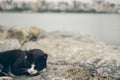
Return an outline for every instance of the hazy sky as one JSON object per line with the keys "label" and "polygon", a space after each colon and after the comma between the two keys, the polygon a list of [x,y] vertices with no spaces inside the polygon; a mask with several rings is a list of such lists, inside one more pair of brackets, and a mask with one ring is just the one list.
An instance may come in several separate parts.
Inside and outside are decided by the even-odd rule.
{"label": "hazy sky", "polygon": [[[116,3],[116,4],[120,4],[120,0],[104,0],[107,2]],[[45,0],[48,1],[55,1],[53,2],[65,1],[70,2],[74,0]],[[93,0],[77,0],[83,2],[92,3]],[[12,0],[15,1],[27,1],[25,2],[30,1],[37,1],[35,0]],[[0,0],[1,1],[3,0]]]}

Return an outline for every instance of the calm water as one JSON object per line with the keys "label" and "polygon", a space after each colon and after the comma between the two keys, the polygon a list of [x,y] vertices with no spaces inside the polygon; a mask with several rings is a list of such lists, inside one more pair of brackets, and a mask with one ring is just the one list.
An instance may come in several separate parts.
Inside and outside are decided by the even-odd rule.
{"label": "calm water", "polygon": [[109,44],[118,45],[120,45],[120,15],[114,14],[63,14],[65,13],[59,14],[43,13],[44,14],[38,13],[20,13],[22,14],[18,13],[0,13],[0,25],[19,26],[31,26],[36,25],[34,26],[39,26],[44,29],[48,31],[61,30],[67,31],[82,32],[88,33],[92,35],[96,40],[103,41]]}

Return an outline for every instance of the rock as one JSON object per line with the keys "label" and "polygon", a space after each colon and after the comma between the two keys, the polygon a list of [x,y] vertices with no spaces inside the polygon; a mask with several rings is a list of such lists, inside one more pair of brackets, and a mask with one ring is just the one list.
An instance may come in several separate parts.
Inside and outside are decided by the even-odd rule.
{"label": "rock", "polygon": [[73,67],[71,68],[70,68],[66,71],[68,72],[67,75],[68,80],[71,79],[69,80],[74,80],[72,79],[77,80],[91,80],[92,78],[92,77],[87,70],[84,69],[80,67]]}
{"label": "rock", "polygon": [[[27,50],[37,48],[37,49],[41,49],[49,55],[48,61],[54,62],[65,61],[71,63],[85,64],[86,70],[87,70],[93,75],[97,75],[99,74],[105,77],[109,77],[111,80],[111,78],[115,79],[119,79],[120,67],[120,51],[118,48],[117,50],[110,46],[105,44],[106,43],[101,42],[87,41],[82,41],[71,39],[54,38],[52,37],[45,37],[35,42],[29,42],[24,44],[21,48]],[[92,69],[90,66],[91,63],[94,67]],[[93,70],[97,72],[96,73],[94,72],[93,71]]]}
{"label": "rock", "polygon": [[3,39],[18,39],[21,44],[25,42],[26,40],[27,42],[27,38],[28,34],[23,28],[19,27],[12,27],[4,26],[0,26],[0,38]]}
{"label": "rock", "polygon": [[30,41],[33,40],[31,41],[36,41],[37,40],[39,35],[45,31],[37,27],[33,26],[34,27],[30,27],[29,30],[29,37],[28,37]]}
{"label": "rock", "polygon": [[[70,40],[59,39],[58,37],[58,39],[52,38],[43,38],[45,39],[41,39],[35,42],[29,42],[24,44],[21,48],[22,49],[23,49],[27,50],[36,48],[41,49],[47,53],[57,61],[58,60],[69,60],[74,62],[75,60],[75,62],[84,60],[95,55],[100,54],[99,52],[98,54],[98,51],[102,52],[101,49],[104,49],[104,44],[100,44],[100,43],[96,45],[96,43],[90,42],[83,42],[72,40],[68,39]],[[97,50],[94,50],[95,49]]]}
{"label": "rock", "polygon": [[0,38],[3,39],[18,39],[21,44],[23,44],[28,41],[33,41],[37,40],[38,35],[43,32],[45,31],[39,28],[34,26],[32,27],[14,27],[16,26],[12,27],[0,26]]}
{"label": "rock", "polygon": [[1,25],[0,28],[0,39],[2,39],[6,38],[7,34],[8,31],[10,27],[4,26]]}
{"label": "rock", "polygon": [[86,63],[91,64],[95,66],[95,68],[99,74],[106,76],[108,76],[112,79],[116,79],[114,80],[119,79],[120,79],[120,75],[119,77],[120,73],[120,52],[118,53],[114,53],[116,52],[112,51],[112,49],[110,49],[106,51],[101,54],[99,54],[93,57],[87,59],[86,62]]}
{"label": "rock", "polygon": [[93,40],[92,38],[89,34],[83,33],[78,32],[80,33],[77,32],[72,32],[58,31],[55,31],[51,32],[47,32],[43,34],[40,34],[38,37],[38,39],[45,38],[45,37],[48,38],[56,38],[54,39],[58,38],[61,39],[74,40],[86,42],[92,42]]}
{"label": "rock", "polygon": [[7,33],[7,37],[5,38],[12,39],[18,39],[21,44],[22,44],[27,41],[29,41],[27,39],[28,33],[24,30],[18,27],[13,27],[9,29]]}
{"label": "rock", "polygon": [[21,46],[18,40],[14,39],[0,39],[0,52],[7,51],[8,50],[19,49]]}
{"label": "rock", "polygon": [[0,32],[2,33],[7,32],[10,28],[11,27],[5,26],[0,25]]}
{"label": "rock", "polygon": [[[23,50],[37,49],[41,49],[42,50],[46,53],[48,54],[48,67],[46,72],[40,72],[42,73],[38,76],[34,77],[27,77],[21,76],[23,77],[18,77],[14,80],[119,80],[120,78],[120,47],[112,46],[104,44],[106,43],[100,42],[96,42],[92,40],[90,36],[82,33],[81,33],[60,32],[42,33],[41,33],[39,29],[32,27],[34,28],[28,28],[24,30],[16,29],[12,32],[12,30],[10,33],[14,34],[20,31],[20,32],[24,37],[22,38],[18,38],[17,35],[15,35],[15,39],[19,39],[17,40],[5,40],[0,40],[0,51],[2,51],[14,49],[19,48]],[[23,43],[26,39],[29,42],[25,42],[20,48],[20,45],[18,41],[18,40],[23,39]],[[12,29],[13,30],[12,28],[8,30],[8,31]],[[38,36],[39,34],[39,38]]]}

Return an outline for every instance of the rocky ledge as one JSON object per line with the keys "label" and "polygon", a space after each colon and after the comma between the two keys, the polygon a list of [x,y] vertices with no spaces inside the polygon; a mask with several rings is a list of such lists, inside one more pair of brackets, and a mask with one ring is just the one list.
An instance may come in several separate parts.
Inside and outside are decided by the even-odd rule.
{"label": "rocky ledge", "polygon": [[120,47],[118,46],[114,46],[105,44],[104,42],[94,41],[90,35],[83,33],[66,32],[58,31],[50,32],[46,32],[43,30],[39,28],[35,27],[24,28],[16,27],[10,27],[0,26],[0,51],[4,51],[8,50],[17,49],[27,50],[34,49],[41,49],[49,55],[48,62],[47,61],[48,66],[46,70],[47,71],[41,71],[41,73],[39,76],[29,77],[25,76],[21,76],[13,78],[13,79],[18,80],[120,80]]}

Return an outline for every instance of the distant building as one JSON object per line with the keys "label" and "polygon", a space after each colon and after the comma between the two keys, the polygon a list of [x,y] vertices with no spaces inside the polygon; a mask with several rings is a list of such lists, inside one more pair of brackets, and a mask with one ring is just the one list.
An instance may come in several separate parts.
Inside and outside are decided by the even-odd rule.
{"label": "distant building", "polygon": [[61,1],[63,2],[58,2],[58,9],[62,10],[66,10],[69,9],[69,5],[68,2],[65,2]]}
{"label": "distant building", "polygon": [[8,4],[12,4],[13,2],[13,0],[1,0],[1,2],[6,2]]}
{"label": "distant building", "polygon": [[46,9],[47,7],[47,2],[44,0],[37,0],[36,3],[37,8],[40,9]]}
{"label": "distant building", "polygon": [[1,9],[4,11],[12,8],[11,3],[10,2],[6,0],[7,1],[2,1],[0,5]]}
{"label": "distant building", "polygon": [[47,9],[51,10],[55,10],[56,8],[56,4],[53,2],[48,2],[47,5]]}
{"label": "distant building", "polygon": [[79,10],[83,10],[86,9],[88,5],[87,4],[87,3],[78,2],[79,4],[80,5],[76,8]]}
{"label": "distant building", "polygon": [[93,4],[104,4],[105,2],[105,0],[93,0]]}
{"label": "distant building", "polygon": [[118,4],[115,6],[115,10],[118,12],[116,13],[120,13],[120,4]]}
{"label": "distant building", "polygon": [[69,7],[70,10],[78,10],[80,7],[80,1],[72,0],[72,2]]}
{"label": "distant building", "polygon": [[98,12],[103,12],[104,10],[104,8],[105,0],[93,0],[93,4],[92,8]]}
{"label": "distant building", "polygon": [[75,0],[73,0],[73,9],[78,9],[79,7],[79,3]]}
{"label": "distant building", "polygon": [[9,4],[11,4],[12,6],[13,0],[7,0]]}
{"label": "distant building", "polygon": [[35,4],[35,2],[29,2],[25,3],[25,8],[30,9],[33,11],[36,11],[36,7],[37,8]]}
{"label": "distant building", "polygon": [[14,2],[13,5],[14,7],[19,8],[25,8],[26,7],[26,3],[24,2]]}
{"label": "distant building", "polygon": [[107,12],[113,12],[115,6],[113,5],[115,4],[112,4],[108,2],[104,4],[104,11]]}
{"label": "distant building", "polygon": [[90,11],[92,9],[90,4],[89,3],[85,3],[84,2],[83,7],[82,9],[86,11]]}
{"label": "distant building", "polygon": [[32,11],[37,11],[37,7],[35,1],[31,6]]}
{"label": "distant building", "polygon": [[84,3],[77,0],[71,0],[71,3],[67,2],[68,1],[63,0],[57,3],[56,3],[52,1],[50,2],[46,0],[36,0],[36,2],[33,2],[28,0],[29,2],[18,0],[20,1],[12,0],[0,0],[0,11],[8,11],[6,10],[12,11],[12,9],[15,10],[30,11],[44,11],[51,10],[55,10],[60,9],[57,11],[62,10],[79,11],[79,10],[84,11],[91,11],[89,10],[93,11],[96,10],[94,11],[99,12],[118,13],[116,12],[120,13],[120,4],[110,3],[109,1],[103,0],[92,0],[93,2],[93,4],[88,3]]}

